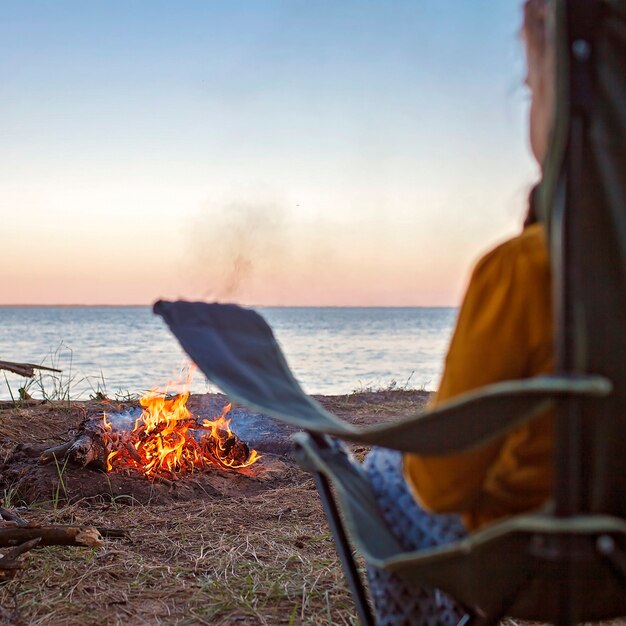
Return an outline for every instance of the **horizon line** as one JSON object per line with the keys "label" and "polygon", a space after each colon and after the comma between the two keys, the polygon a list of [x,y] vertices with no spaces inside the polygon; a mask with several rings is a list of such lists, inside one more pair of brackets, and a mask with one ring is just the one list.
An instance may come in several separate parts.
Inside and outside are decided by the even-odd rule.
{"label": "horizon line", "polygon": [[[441,304],[431,305],[387,305],[383,304],[377,305],[350,305],[329,305],[323,304],[317,305],[267,304],[242,304],[234,302],[210,302],[221,304],[234,304],[247,308],[391,308],[458,308],[458,305],[445,305]],[[78,304],[74,303],[68,304],[61,303],[49,304],[26,304],[22,303],[12,304],[4,304],[0,303],[0,308],[152,308],[155,303],[147,304]],[[189,300],[195,302],[204,302],[201,300]]]}

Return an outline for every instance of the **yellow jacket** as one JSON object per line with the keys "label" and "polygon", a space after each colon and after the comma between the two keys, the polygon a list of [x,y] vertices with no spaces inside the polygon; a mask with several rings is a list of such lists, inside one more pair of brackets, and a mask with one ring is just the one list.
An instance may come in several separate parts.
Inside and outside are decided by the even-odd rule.
{"label": "yellow jacket", "polygon": [[[484,257],[475,269],[462,305],[446,361],[444,375],[433,405],[489,383],[535,376],[553,371],[552,323],[549,262],[542,226],[533,224],[520,235],[499,246]],[[482,447],[467,452],[441,457],[406,455],[404,459],[404,473],[416,499],[423,507],[434,512],[457,512],[462,514],[466,526],[471,530],[498,518],[539,507],[550,496],[552,485],[553,416],[549,412]]]}

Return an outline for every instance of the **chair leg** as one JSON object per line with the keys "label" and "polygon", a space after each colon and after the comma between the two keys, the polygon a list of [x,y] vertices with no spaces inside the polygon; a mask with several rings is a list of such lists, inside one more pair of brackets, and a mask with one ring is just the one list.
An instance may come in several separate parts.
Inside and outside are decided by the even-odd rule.
{"label": "chair leg", "polygon": [[576,537],[566,536],[561,539],[557,544],[559,547],[563,559],[561,565],[561,573],[558,590],[558,620],[555,626],[572,626],[578,622],[576,618],[578,614],[577,607],[577,600],[575,590],[575,564],[571,555],[575,554],[577,549]]}
{"label": "chair leg", "polygon": [[475,616],[476,618],[475,614],[471,613],[468,612],[463,615],[457,624],[457,626],[466,626],[470,625],[471,626],[474,622]]}
{"label": "chair leg", "polygon": [[335,539],[336,547],[349,587],[355,603],[358,616],[362,626],[375,626],[375,620],[372,614],[362,580],[359,575],[349,542],[333,495],[327,478],[319,472],[314,472],[313,477],[332,533]]}
{"label": "chair leg", "polygon": [[598,552],[606,559],[623,586],[626,586],[626,554],[622,551],[613,538],[609,535],[600,535],[596,541],[596,547]]}
{"label": "chair leg", "polygon": [[472,616],[465,616],[469,618],[465,622],[467,625],[468,621],[470,626],[497,626],[507,615],[513,603],[507,603],[506,605],[492,613],[487,615],[481,616],[476,615]]}
{"label": "chair leg", "polygon": [[495,609],[482,614],[476,613],[470,617],[469,622],[470,626],[496,626],[508,615],[510,610],[515,604],[527,587],[530,579],[528,572],[524,572],[517,580],[515,584],[511,586],[510,592],[504,597],[501,605]]}
{"label": "chair leg", "polygon": [[559,597],[558,599],[559,603],[558,621],[555,626],[571,626],[576,623],[574,618],[572,586],[571,575],[567,567],[560,582],[558,591]]}

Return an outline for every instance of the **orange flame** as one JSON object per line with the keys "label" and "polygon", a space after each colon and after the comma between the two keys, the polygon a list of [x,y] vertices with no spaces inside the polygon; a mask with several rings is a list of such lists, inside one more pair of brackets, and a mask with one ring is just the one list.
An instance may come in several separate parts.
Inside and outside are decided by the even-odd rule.
{"label": "orange flame", "polygon": [[229,454],[233,445],[237,445],[237,439],[230,429],[230,421],[225,417],[230,411],[233,405],[229,403],[224,408],[221,415],[217,420],[211,421],[205,419],[202,423],[203,428],[210,431],[209,440],[215,442],[216,446],[216,455],[222,464],[232,468],[238,468],[245,467],[252,464],[262,457],[259,454],[256,450],[251,450],[247,461],[242,463],[237,461],[237,457]]}
{"label": "orange flame", "polygon": [[186,391],[173,397],[168,397],[156,388],[138,401],[143,410],[130,433],[115,433],[105,412],[102,417],[103,439],[107,448],[107,471],[131,467],[150,477],[166,474],[172,477],[212,465],[216,465],[225,469],[240,469],[251,465],[262,458],[256,450],[251,450],[230,430],[230,420],[225,418],[231,408],[231,404],[226,405],[217,420],[203,420],[201,425],[186,406],[189,395],[189,378]]}

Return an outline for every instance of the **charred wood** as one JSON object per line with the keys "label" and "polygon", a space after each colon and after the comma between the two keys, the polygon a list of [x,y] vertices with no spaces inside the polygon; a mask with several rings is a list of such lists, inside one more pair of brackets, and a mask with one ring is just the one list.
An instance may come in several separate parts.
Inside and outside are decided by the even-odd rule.
{"label": "charred wood", "polygon": [[105,469],[106,465],[106,449],[101,437],[94,436],[90,434],[82,434],[73,440],[46,450],[40,455],[39,459],[40,463],[45,464],[55,461],[59,462],[67,460],[76,465],[82,467],[89,465],[96,468]]}
{"label": "charred wood", "polygon": [[67,453],[68,459],[73,463],[79,466],[84,467],[88,465],[100,466],[101,470],[106,468],[106,451],[102,439],[94,437],[88,434],[85,434],[78,437],[72,444]]}
{"label": "charred wood", "polygon": [[143,464],[142,460],[136,449],[132,443],[132,442],[128,441],[125,445],[126,449],[135,462],[141,465]]}
{"label": "charred wood", "polygon": [[73,445],[73,441],[69,441],[54,447],[47,449],[41,454],[39,459],[40,463],[44,464],[49,463],[55,460],[60,461],[62,460],[67,452]]}

